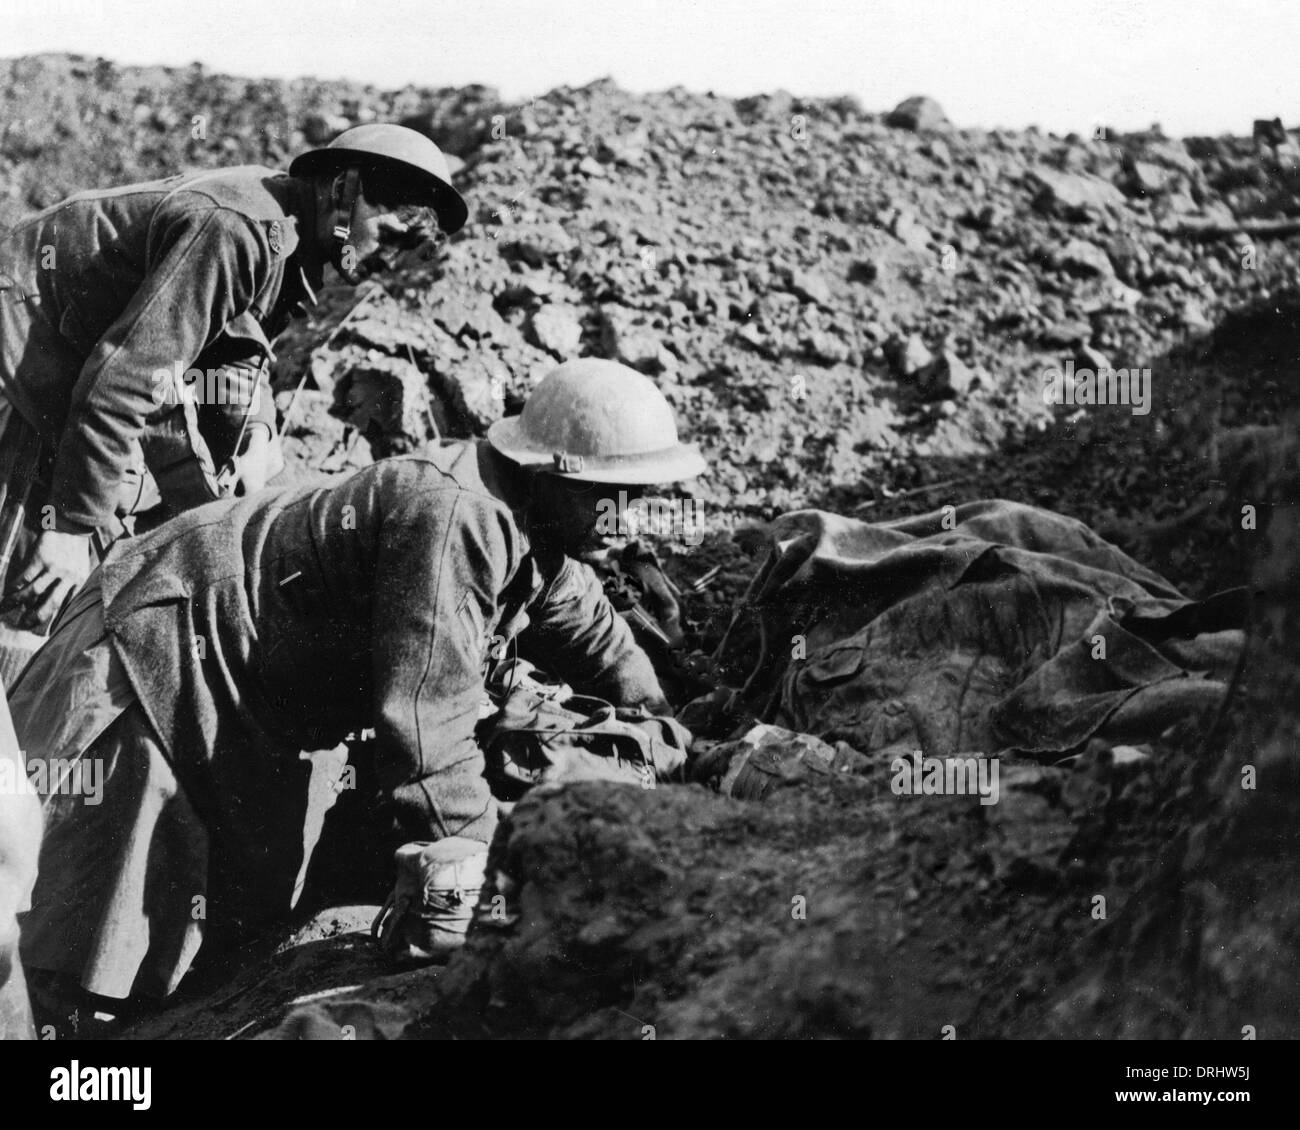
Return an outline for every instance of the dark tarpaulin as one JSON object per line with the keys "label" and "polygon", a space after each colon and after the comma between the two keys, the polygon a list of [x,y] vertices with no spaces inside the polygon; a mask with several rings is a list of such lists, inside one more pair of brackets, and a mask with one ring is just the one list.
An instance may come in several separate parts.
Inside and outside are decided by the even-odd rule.
{"label": "dark tarpaulin", "polygon": [[1014,752],[1051,761],[1096,736],[1119,743],[1152,740],[1174,722],[1218,707],[1241,648],[1245,594],[1237,591],[1194,602],[1074,519],[1026,505],[992,499],[877,525],[813,509],[781,515],[771,526],[772,549],[715,656],[727,682],[746,685],[744,697],[763,721],[851,744],[862,753],[895,756],[919,749],[931,757],[967,751]]}

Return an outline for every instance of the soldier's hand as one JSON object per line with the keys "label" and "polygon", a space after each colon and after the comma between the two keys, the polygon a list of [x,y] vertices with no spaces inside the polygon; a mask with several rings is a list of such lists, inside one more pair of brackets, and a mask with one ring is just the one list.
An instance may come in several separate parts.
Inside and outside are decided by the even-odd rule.
{"label": "soldier's hand", "polygon": [[236,494],[250,495],[264,488],[268,481],[282,470],[284,465],[280,450],[278,437],[272,437],[265,428],[255,428],[250,432],[243,454],[235,458]]}
{"label": "soldier's hand", "polygon": [[44,632],[63,606],[87,578],[91,566],[90,535],[49,529],[41,533],[21,573],[0,608],[0,613],[16,607],[24,610],[16,622],[16,628]]}

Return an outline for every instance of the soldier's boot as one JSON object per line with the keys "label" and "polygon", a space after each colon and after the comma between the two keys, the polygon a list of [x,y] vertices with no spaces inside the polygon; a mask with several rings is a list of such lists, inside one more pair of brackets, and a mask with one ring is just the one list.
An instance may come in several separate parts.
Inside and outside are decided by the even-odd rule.
{"label": "soldier's boot", "polygon": [[463,945],[486,879],[487,844],[460,837],[450,837],[434,842],[417,841],[402,846],[395,854],[397,874],[394,889],[372,924],[372,931],[386,957],[399,964],[442,962]]}
{"label": "soldier's boot", "polygon": [[0,944],[0,1040],[20,1040],[34,1039],[36,1035],[27,995],[25,982],[16,943]]}

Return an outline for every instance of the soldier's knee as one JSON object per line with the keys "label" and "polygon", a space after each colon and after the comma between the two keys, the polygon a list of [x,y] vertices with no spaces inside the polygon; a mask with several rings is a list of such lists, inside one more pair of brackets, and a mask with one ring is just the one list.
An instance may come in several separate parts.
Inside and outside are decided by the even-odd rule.
{"label": "soldier's knee", "polygon": [[14,929],[14,915],[26,907],[26,901],[35,880],[41,837],[41,811],[38,797],[28,793],[0,794],[0,944],[10,939],[9,935]]}
{"label": "soldier's knee", "polygon": [[16,929],[15,914],[26,907],[27,899],[36,876],[42,832],[42,815],[39,797],[29,786],[21,753],[17,745],[4,696],[0,692],[0,944],[10,940]]}

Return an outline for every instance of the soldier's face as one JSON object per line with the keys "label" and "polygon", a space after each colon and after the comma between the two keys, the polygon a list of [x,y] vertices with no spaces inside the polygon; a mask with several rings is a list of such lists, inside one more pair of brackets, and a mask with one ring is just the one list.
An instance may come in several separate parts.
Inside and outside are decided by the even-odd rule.
{"label": "soldier's face", "polygon": [[627,506],[641,496],[641,488],[575,481],[555,475],[543,474],[538,489],[539,516],[548,535],[565,554],[578,560],[590,562],[602,559],[614,548],[626,542],[631,534],[628,524],[622,518]]}

